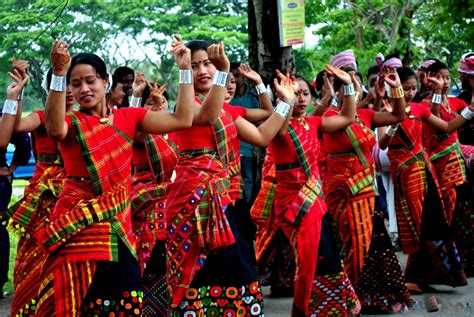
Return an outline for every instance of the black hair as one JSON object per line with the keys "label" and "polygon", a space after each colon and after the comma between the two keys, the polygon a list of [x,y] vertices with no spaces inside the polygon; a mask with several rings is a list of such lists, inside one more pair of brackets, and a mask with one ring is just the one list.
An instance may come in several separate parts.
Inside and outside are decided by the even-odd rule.
{"label": "black hair", "polygon": [[52,77],[52,67],[50,67],[47,72],[46,76],[47,86],[46,86],[48,90],[49,88],[51,83]]}
{"label": "black hair", "polygon": [[118,76],[116,77],[122,78],[127,75],[131,75],[130,74],[134,76],[134,70],[126,66],[122,66],[120,67],[119,67],[115,70],[113,75]]}
{"label": "black hair", "polygon": [[380,71],[380,67],[377,65],[375,65],[371,67],[368,69],[367,76],[368,79],[371,75],[375,74],[378,74]]}
{"label": "black hair", "polygon": [[240,67],[241,63],[239,62],[231,62],[230,65],[230,70],[238,69]]}
{"label": "black hair", "polygon": [[294,75],[295,79],[298,80],[298,79],[303,81],[307,84],[310,91],[311,96],[314,98],[317,96],[316,92],[313,86],[303,77],[299,75]]}
{"label": "black hair", "polygon": [[112,75],[112,85],[110,91],[112,91],[116,88],[119,83],[122,84],[123,84],[123,82],[122,78],[119,77],[115,75]]}
{"label": "black hair", "polygon": [[415,78],[416,80],[416,75],[414,71],[410,68],[406,67],[400,67],[396,69],[396,71],[398,74],[400,78],[400,80],[402,84],[406,81],[411,78]]}
{"label": "black hair", "polygon": [[439,71],[444,69],[448,69],[448,66],[442,62],[440,61],[436,61],[436,62],[430,65],[426,70],[429,73],[435,73],[435,74],[439,72]]}
{"label": "black hair", "polygon": [[71,64],[67,74],[67,82],[69,83],[71,73],[75,66],[80,64],[84,64],[92,66],[95,70],[98,77],[102,79],[107,79],[108,77],[106,66],[104,62],[100,57],[95,54],[89,53],[79,53],[72,58]]}
{"label": "black hair", "polygon": [[[144,107],[147,101],[150,96],[150,90],[147,84],[144,89],[142,93],[141,107]],[[164,96],[169,102],[169,96],[166,90],[163,94],[163,98]],[[160,85],[157,87],[161,87]]]}
{"label": "black hair", "polygon": [[199,40],[191,40],[184,45],[191,50],[191,54],[193,54],[195,52],[200,50],[207,51],[207,50],[210,45],[207,41]]}
{"label": "black hair", "polygon": [[324,70],[322,71],[320,71],[316,76],[315,82],[316,84],[316,88],[317,90],[321,90],[323,85],[324,85],[324,80],[323,76],[325,72]]}

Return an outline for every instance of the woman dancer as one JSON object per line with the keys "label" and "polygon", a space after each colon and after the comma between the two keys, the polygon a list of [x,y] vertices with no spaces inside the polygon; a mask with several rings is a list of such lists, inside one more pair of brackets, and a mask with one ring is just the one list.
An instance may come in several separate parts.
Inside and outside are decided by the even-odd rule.
{"label": "woman dancer", "polygon": [[[388,154],[391,164],[390,172],[396,189],[395,198],[401,245],[404,253],[409,254],[405,275],[410,291],[418,293],[429,284],[445,284],[453,286],[466,285],[466,279],[460,265],[456,247],[452,242],[444,209],[436,179],[436,175],[424,149],[422,139],[422,123],[442,132],[451,134],[465,122],[465,118],[459,116],[451,121],[447,122],[432,114],[426,106],[411,102],[416,93],[417,82],[415,73],[409,68],[397,68],[404,91],[407,106],[405,110],[407,115],[400,125],[390,127],[380,140],[381,148],[389,147]],[[430,76],[432,86],[436,89],[442,89],[443,82]]]}
{"label": "woman dancer", "polygon": [[[131,221],[129,194],[131,170],[132,140],[137,130],[147,133],[165,133],[191,126],[193,90],[188,80],[181,80],[175,114],[148,111],[141,108],[111,109],[107,107],[105,95],[108,80],[105,64],[96,54],[83,53],[75,56],[71,61],[67,44],[61,41],[55,41],[52,51],[53,76],[46,107],[46,128],[49,136],[60,142],[60,148],[66,171],[66,181],[58,201],[47,225],[36,233],[35,237],[49,253],[41,275],[42,280],[37,301],[37,316],[59,315],[64,316],[114,314],[119,312],[140,316],[142,307],[142,291],[139,267],[136,258]],[[172,51],[181,72],[191,75],[190,53],[177,35],[176,40],[172,45]],[[74,111],[65,116],[65,92],[66,82],[70,83],[73,95],[80,105],[79,111]]]}

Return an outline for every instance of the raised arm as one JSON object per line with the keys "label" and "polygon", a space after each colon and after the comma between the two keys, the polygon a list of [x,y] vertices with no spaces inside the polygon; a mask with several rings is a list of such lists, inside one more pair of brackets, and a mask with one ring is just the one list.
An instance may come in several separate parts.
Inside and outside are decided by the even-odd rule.
{"label": "raised arm", "polygon": [[[200,125],[213,125],[219,116],[222,109],[225,98],[227,94],[227,88],[226,83],[217,83],[212,85],[201,106],[195,105],[193,124]],[[216,80],[216,77],[223,78],[228,76],[228,74],[222,74],[219,72],[229,73],[230,69],[230,63],[224,51],[224,43],[220,42],[219,44],[210,45],[207,50],[207,59],[199,62],[206,63],[211,62],[217,70],[214,75],[213,84]],[[196,66],[203,67],[193,63],[193,72]]]}
{"label": "raised arm", "polygon": [[260,147],[264,147],[268,145],[282,128],[287,126],[292,110],[294,102],[295,94],[298,88],[297,84],[289,75],[285,76],[279,72],[277,73],[281,80],[280,84],[276,78],[274,82],[276,91],[280,100],[273,114],[264,122],[258,128],[243,118],[240,117],[234,122],[237,129],[239,138],[246,142]]}
{"label": "raised arm", "polygon": [[184,44],[184,43],[178,35],[175,35],[175,41],[172,45],[172,52],[179,69],[180,74],[179,79],[179,89],[175,111],[174,113],[148,111],[141,123],[141,131],[149,133],[166,133],[190,127],[192,125],[194,100],[194,91],[192,79],[193,78],[191,66],[191,52]]}
{"label": "raised arm", "polygon": [[251,122],[258,122],[267,118],[271,115],[273,111],[273,107],[269,92],[267,90],[260,75],[256,71],[252,70],[249,65],[241,64],[239,68],[240,73],[255,85],[259,99],[260,109],[248,109],[245,119]]}
{"label": "raised arm", "polygon": [[425,121],[438,130],[449,134],[458,129],[466,122],[464,121],[470,120],[474,115],[474,94],[471,98],[471,104],[467,107],[462,110],[460,115],[459,115],[454,119],[450,121],[445,121],[439,117],[432,115]]}
{"label": "raised arm", "polygon": [[18,99],[22,90],[24,86],[28,80],[28,76],[23,79],[20,73],[17,69],[12,70],[14,71],[8,73],[8,75],[13,81],[7,88],[7,99],[4,104],[2,112],[2,117],[0,123],[0,148],[4,148],[7,147],[13,132],[16,118],[17,114],[18,104]]}
{"label": "raised arm", "polygon": [[376,127],[391,125],[393,125],[403,121],[405,115],[405,111],[406,103],[404,97],[404,92],[398,74],[394,68],[389,67],[385,67],[383,73],[381,74],[381,78],[390,85],[392,92],[392,96],[393,112],[375,112],[373,122]]}
{"label": "raised arm", "polygon": [[313,116],[323,116],[324,112],[328,109],[333,98],[336,98],[336,94],[335,94],[333,86],[327,75],[327,73],[323,73],[322,78],[323,76],[323,81],[324,83],[321,89],[321,93],[322,97],[311,114]]}
{"label": "raised arm", "polygon": [[46,102],[45,113],[46,129],[49,136],[56,141],[60,141],[64,139],[68,132],[68,126],[65,120],[66,104],[66,78],[71,62],[71,58],[68,49],[68,44],[61,40],[58,40],[53,43],[51,54],[52,67],[53,71],[50,89]]}
{"label": "raised arm", "polygon": [[342,108],[338,116],[323,117],[320,127],[320,132],[332,132],[344,129],[352,123],[355,119],[355,109],[356,105],[355,100],[355,90],[350,75],[343,71],[328,64],[325,69],[327,73],[337,77],[342,81],[343,85],[343,90],[344,100]]}
{"label": "raised arm", "polygon": [[439,110],[445,96],[442,94],[444,83],[442,76],[438,73],[436,74],[430,73],[425,76],[427,83],[431,88],[433,92],[433,96],[432,97],[430,110],[435,116],[439,117],[440,113]]}

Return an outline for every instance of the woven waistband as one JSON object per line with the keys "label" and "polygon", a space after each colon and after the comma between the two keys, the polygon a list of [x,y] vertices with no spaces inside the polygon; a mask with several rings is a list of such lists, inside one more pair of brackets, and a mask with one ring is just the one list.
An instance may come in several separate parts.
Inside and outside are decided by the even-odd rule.
{"label": "woven waistband", "polygon": [[216,149],[208,148],[203,148],[199,149],[194,149],[181,151],[179,154],[181,156],[188,156],[195,157],[208,154],[213,154],[213,155],[217,154],[217,150]]}
{"label": "woven waistband", "polygon": [[288,170],[301,167],[301,164],[298,162],[292,162],[294,163],[280,164],[275,164],[276,171],[277,170]]}
{"label": "woven waistband", "polygon": [[328,156],[334,157],[349,156],[357,156],[357,153],[354,151],[349,151],[345,152],[328,152]]}
{"label": "woven waistband", "polygon": [[54,163],[58,161],[59,162],[61,158],[59,155],[55,154],[38,154],[36,160],[37,158],[37,162]]}
{"label": "woven waistband", "polygon": [[68,176],[65,178],[77,181],[90,181],[92,180],[88,177],[71,176],[70,176]]}
{"label": "woven waistband", "polygon": [[134,167],[133,169],[133,173],[149,172],[151,171],[149,166],[143,166],[141,167]]}

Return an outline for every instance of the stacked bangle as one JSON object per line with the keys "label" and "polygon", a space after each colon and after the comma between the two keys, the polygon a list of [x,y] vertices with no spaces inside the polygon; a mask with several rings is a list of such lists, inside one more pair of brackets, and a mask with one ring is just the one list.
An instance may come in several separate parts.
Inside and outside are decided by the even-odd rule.
{"label": "stacked bangle", "polygon": [[403,98],[404,96],[404,91],[402,87],[403,86],[400,86],[396,88],[391,88],[392,96],[392,98],[397,99]]}
{"label": "stacked bangle", "polygon": [[347,85],[343,85],[343,90],[344,96],[350,96],[355,94],[355,90],[354,85],[355,84],[351,83]]}
{"label": "stacked bangle", "polygon": [[137,97],[132,95],[130,102],[130,107],[138,108],[141,107],[141,103],[142,99],[141,97]]}
{"label": "stacked bangle", "polygon": [[388,127],[386,131],[386,135],[391,136],[389,137],[393,137],[395,134],[398,128],[398,126],[397,124],[394,128],[391,126]]}
{"label": "stacked bangle", "polygon": [[283,101],[279,100],[277,105],[274,110],[274,112],[283,117],[286,118],[292,106],[289,104]]}
{"label": "stacked bangle", "polygon": [[330,105],[335,107],[339,107],[339,101],[337,97],[335,96],[334,95],[331,99],[331,101]]}
{"label": "stacked bangle", "polygon": [[179,72],[179,84],[193,84],[193,74],[192,69],[183,69],[185,70],[180,69]]}
{"label": "stacked bangle", "polygon": [[66,76],[57,76],[53,73],[51,78],[50,89],[59,92],[65,92],[66,90]]}
{"label": "stacked bangle", "polygon": [[267,90],[264,84],[265,83],[261,83],[255,86],[257,94],[259,95],[267,92]]}
{"label": "stacked bangle", "polygon": [[433,94],[432,101],[432,103],[439,104],[441,104],[442,100],[442,95],[440,94],[435,94],[437,93]]}
{"label": "stacked bangle", "polygon": [[229,77],[228,74],[230,73],[220,71],[216,71],[216,72],[213,79],[213,85],[216,85],[222,87],[227,88],[227,82]]}
{"label": "stacked bangle", "polygon": [[469,120],[473,118],[474,116],[474,111],[472,111],[468,108],[470,107],[465,107],[461,112],[460,114],[464,119]]}
{"label": "stacked bangle", "polygon": [[16,100],[6,99],[2,110],[2,114],[8,114],[16,117],[18,105],[18,101]]}

